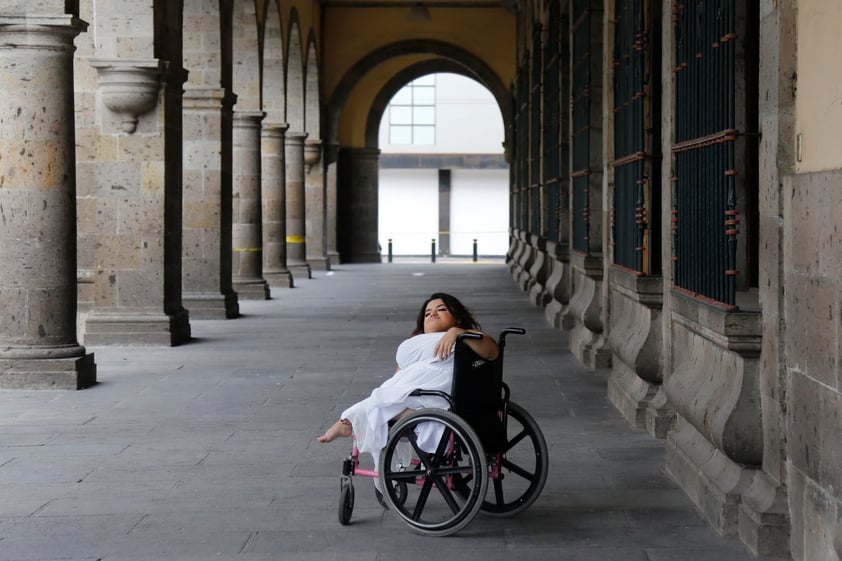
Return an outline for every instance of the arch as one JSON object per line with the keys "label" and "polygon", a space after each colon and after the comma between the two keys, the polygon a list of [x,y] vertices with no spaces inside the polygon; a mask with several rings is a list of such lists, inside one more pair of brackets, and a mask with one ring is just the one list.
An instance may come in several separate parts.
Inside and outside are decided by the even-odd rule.
{"label": "arch", "polygon": [[286,97],[286,121],[289,125],[289,132],[301,132],[305,131],[304,114],[304,103],[305,99],[304,84],[304,65],[302,55],[298,12],[294,7],[290,13],[290,18],[288,30],[286,56]]}
{"label": "arch", "polygon": [[[464,66],[447,59],[433,59],[420,62],[412,65],[399,72],[382,88],[373,101],[367,118],[365,135],[366,147],[371,148],[377,147],[379,142],[379,130],[382,117],[390,101],[399,90],[414,79],[430,74],[439,73],[452,73],[476,80],[476,76],[466,71]],[[502,110],[500,114],[506,114]]]}
{"label": "arch", "polygon": [[261,104],[260,95],[260,53],[257,15],[253,0],[235,0],[232,12],[232,30],[233,35],[232,48],[233,53],[232,58],[232,88],[237,96],[236,107],[237,111],[252,110],[258,110]]}
{"label": "arch", "polygon": [[304,70],[304,129],[308,134],[309,140],[316,140],[321,139],[321,103],[318,60],[318,53],[317,51],[314,32],[311,29],[307,44],[305,69]]}
{"label": "arch", "polygon": [[285,70],[284,57],[285,50],[282,30],[281,9],[278,0],[266,3],[266,10],[264,14],[263,47],[262,56],[261,109],[266,112],[266,122],[273,123],[283,123],[285,118],[285,101],[286,97],[284,83]]}
{"label": "arch", "polygon": [[497,101],[504,119],[505,137],[505,145],[510,146],[511,116],[511,93],[490,66],[471,52],[446,42],[431,40],[407,40],[393,43],[374,51],[360,60],[343,76],[333,93],[329,104],[325,124],[327,137],[331,143],[338,143],[339,124],[343,107],[355,85],[363,76],[380,64],[390,59],[407,55],[428,54],[440,57],[432,61],[443,65],[447,61],[448,71],[461,74],[474,79],[488,89]]}

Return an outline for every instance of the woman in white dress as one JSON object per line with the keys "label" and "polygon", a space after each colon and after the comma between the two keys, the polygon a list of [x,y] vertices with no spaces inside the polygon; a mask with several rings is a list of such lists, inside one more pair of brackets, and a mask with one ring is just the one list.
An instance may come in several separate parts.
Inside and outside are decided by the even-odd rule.
{"label": "woman in white dress", "polygon": [[450,392],[453,372],[453,352],[457,336],[468,331],[483,334],[483,339],[464,339],[473,351],[486,360],[494,360],[500,352],[494,338],[482,332],[479,325],[470,312],[458,299],[446,293],[435,293],[428,298],[421,307],[411,337],[400,344],[396,354],[398,368],[395,374],[373,391],[370,396],[346,409],[338,420],[317,439],[321,443],[331,442],[337,438],[354,435],[358,450],[376,455],[385,445],[388,435],[388,422],[416,409],[447,406],[442,398],[431,396],[416,397],[408,395],[415,389],[435,390]]}

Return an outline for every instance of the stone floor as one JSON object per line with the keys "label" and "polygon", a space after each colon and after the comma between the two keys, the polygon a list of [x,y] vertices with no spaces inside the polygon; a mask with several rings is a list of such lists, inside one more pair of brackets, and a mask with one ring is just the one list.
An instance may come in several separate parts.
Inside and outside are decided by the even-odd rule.
{"label": "stone floor", "polygon": [[[540,309],[532,306],[499,262],[404,262],[336,267],[290,289],[273,291],[273,300],[240,302],[242,317],[233,320],[192,321],[193,343],[174,348],[93,347],[100,383],[84,391],[0,391],[0,561],[176,561],[236,560],[321,561],[508,560],[514,555],[528,560],[659,561],[745,561],[756,559],[736,539],[717,537],[663,470],[663,443],[630,428],[606,399],[606,373],[586,371],[568,352],[564,334],[548,326]],[[394,348],[409,332],[423,297],[436,290],[451,292],[465,301],[490,333],[511,325],[527,328],[526,336],[510,336],[504,373],[516,400],[539,421],[551,452],[549,478],[543,494],[529,510],[514,518],[500,520],[481,516],[455,537],[433,538],[416,535],[377,504],[368,480],[358,479],[356,506],[351,526],[339,526],[337,515],[340,464],[349,449],[348,440],[321,446],[313,438],[345,408],[394,371]]]}

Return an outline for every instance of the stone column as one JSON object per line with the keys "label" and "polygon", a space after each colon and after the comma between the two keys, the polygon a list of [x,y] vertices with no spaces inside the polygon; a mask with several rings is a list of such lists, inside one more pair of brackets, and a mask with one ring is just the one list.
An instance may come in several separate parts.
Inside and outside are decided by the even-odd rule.
{"label": "stone column", "polygon": [[261,179],[261,122],[266,113],[251,111],[239,111],[234,113],[233,155],[233,248],[232,263],[234,288],[242,299],[269,299],[270,293],[268,284],[262,276]]}
{"label": "stone column", "polygon": [[96,383],[96,367],[93,356],[77,340],[75,156],[73,84],[73,38],[87,27],[81,20],[65,14],[29,16],[3,14],[0,20],[0,153],[0,274],[0,388],[61,389],[83,388]]}
{"label": "stone column", "polygon": [[183,269],[182,273],[183,303],[194,319],[221,319],[238,317],[238,298],[232,287],[232,218],[231,131],[233,96],[227,96],[224,89],[189,88],[185,91],[183,119],[184,159],[183,179],[184,196],[183,222]]}
{"label": "stone column", "polygon": [[261,165],[263,254],[263,276],[271,287],[293,288],[293,277],[287,267],[286,242],[285,156],[285,134],[288,124],[263,123],[261,151],[262,156]]}
{"label": "stone column", "polygon": [[378,249],[378,176],[379,150],[368,148],[342,148],[339,153],[338,172],[338,207],[339,211],[338,222],[338,237],[340,244],[339,251],[342,262],[369,263],[381,263],[381,255]]}
{"label": "stone column", "polygon": [[94,302],[85,319],[85,344],[150,345],[177,345],[190,340],[189,318],[181,299],[182,265],[182,96],[186,73],[181,68],[156,59],[127,59],[111,58],[90,60],[99,73],[97,110],[101,124],[100,143],[114,146],[114,151],[86,167],[94,186],[91,190],[97,229],[88,237],[94,270]]}
{"label": "stone column", "polygon": [[305,223],[306,241],[306,260],[312,269],[321,270],[330,270],[330,263],[326,255],[325,244],[325,192],[324,169],[322,162],[322,140],[306,140],[305,145],[304,157],[305,169],[305,203],[306,219]]}
{"label": "stone column", "polygon": [[300,132],[293,132],[286,135],[285,149],[286,203],[286,218],[287,234],[286,238],[287,258],[287,266],[296,278],[311,278],[310,266],[306,261],[305,204],[305,181],[304,144],[307,134]]}
{"label": "stone column", "polygon": [[339,254],[337,248],[337,159],[338,145],[334,143],[325,143],[323,153],[325,173],[325,234],[326,254],[327,258],[330,263],[339,263]]}

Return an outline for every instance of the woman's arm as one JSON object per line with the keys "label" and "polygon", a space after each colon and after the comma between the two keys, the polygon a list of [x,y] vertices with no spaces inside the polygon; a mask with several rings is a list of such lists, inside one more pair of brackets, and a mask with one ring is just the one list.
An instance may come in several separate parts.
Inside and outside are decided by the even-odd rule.
{"label": "woman's arm", "polygon": [[442,337],[437,343],[435,349],[435,356],[442,360],[446,359],[452,352],[457,338],[460,334],[468,332],[477,333],[483,335],[482,339],[467,338],[462,340],[478,355],[487,360],[495,360],[499,354],[499,349],[497,344],[493,337],[483,332],[474,330],[467,330],[456,327],[452,327],[446,331]]}

